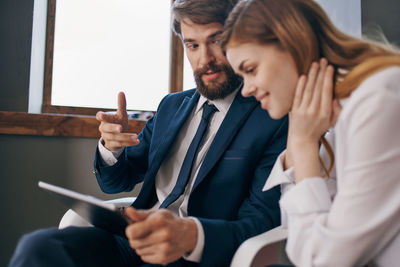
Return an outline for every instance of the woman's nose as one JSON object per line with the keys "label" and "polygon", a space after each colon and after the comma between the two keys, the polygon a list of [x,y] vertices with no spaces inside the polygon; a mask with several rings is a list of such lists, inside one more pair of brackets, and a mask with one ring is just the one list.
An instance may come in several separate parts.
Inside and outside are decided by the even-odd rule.
{"label": "woman's nose", "polygon": [[242,95],[245,97],[249,97],[255,94],[256,90],[256,87],[252,85],[245,81],[244,80],[244,85],[242,91]]}

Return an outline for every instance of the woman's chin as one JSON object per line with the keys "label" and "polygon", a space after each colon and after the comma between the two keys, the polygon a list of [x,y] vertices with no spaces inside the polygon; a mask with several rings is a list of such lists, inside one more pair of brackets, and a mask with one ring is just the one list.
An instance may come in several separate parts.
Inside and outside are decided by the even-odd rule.
{"label": "woman's chin", "polygon": [[266,109],[269,114],[270,117],[275,120],[278,120],[284,117],[287,113],[277,112],[275,111],[274,113],[274,110],[268,109]]}
{"label": "woman's chin", "polygon": [[278,120],[282,118],[287,114],[289,113],[289,111],[285,112],[284,110],[280,109],[276,110],[267,105],[267,101],[261,101],[261,108],[269,113],[269,116],[273,119]]}

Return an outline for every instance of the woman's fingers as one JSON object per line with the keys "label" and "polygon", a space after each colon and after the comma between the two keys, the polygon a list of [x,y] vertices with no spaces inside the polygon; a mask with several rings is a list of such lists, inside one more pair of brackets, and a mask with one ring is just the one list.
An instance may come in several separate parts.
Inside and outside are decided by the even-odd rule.
{"label": "woman's fingers", "polygon": [[307,81],[305,86],[301,102],[301,107],[304,108],[308,107],[311,101],[313,95],[314,89],[318,75],[319,65],[317,62],[313,62],[311,66],[310,70],[307,77]]}
{"label": "woman's fingers", "polygon": [[299,79],[296,89],[293,104],[293,110],[299,109],[311,111],[311,113],[316,114],[323,112],[331,112],[332,105],[331,104],[332,100],[333,82],[334,68],[330,65],[328,65],[328,61],[324,58],[322,58],[319,63],[313,62],[309,73],[306,78],[303,74]]}
{"label": "woman's fingers", "polygon": [[321,102],[321,97],[325,79],[325,75],[328,63],[326,59],[322,58],[319,65],[320,67],[316,78],[316,82],[315,82],[309,107],[315,110],[319,110],[319,109]]}
{"label": "woman's fingers", "polygon": [[293,102],[292,109],[298,109],[300,106],[302,102],[302,98],[305,85],[307,81],[307,77],[305,75],[301,75],[299,79],[295,90],[295,94]]}
{"label": "woman's fingers", "polygon": [[321,59],[319,63],[314,62],[307,77],[303,75],[299,78],[296,89],[289,121],[289,134],[304,139],[310,138],[313,139],[318,140],[321,136],[331,125],[332,108],[334,68],[328,64],[327,59]]}
{"label": "woman's fingers", "polygon": [[332,112],[332,108],[333,88],[333,82],[334,70],[333,66],[329,65],[329,67],[328,65],[324,74],[322,87],[321,92],[321,98],[320,103],[321,101],[321,112],[323,112],[327,114],[331,114]]}

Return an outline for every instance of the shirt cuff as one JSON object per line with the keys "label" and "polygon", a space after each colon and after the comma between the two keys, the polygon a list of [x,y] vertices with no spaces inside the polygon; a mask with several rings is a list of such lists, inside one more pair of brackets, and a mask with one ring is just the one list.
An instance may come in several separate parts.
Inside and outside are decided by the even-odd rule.
{"label": "shirt cuff", "polygon": [[275,163],[265,184],[263,188],[263,192],[269,190],[278,185],[282,185],[282,191],[284,191],[284,185],[289,184],[289,185],[294,184],[294,167],[292,167],[286,170],[284,170],[283,163],[283,161],[285,157],[286,150],[285,149],[278,157]]}
{"label": "shirt cuff", "polygon": [[122,154],[123,150],[123,148],[120,149],[115,151],[111,151],[104,147],[102,138],[101,137],[98,143],[98,148],[102,165],[109,166],[111,166],[115,164],[118,160],[117,160],[120,155]]}
{"label": "shirt cuff", "polygon": [[328,188],[326,182],[326,180],[320,177],[311,177],[313,178],[308,178],[299,183],[290,190],[284,195],[282,197],[280,201],[281,210],[287,215],[281,217],[286,217],[291,214],[304,214],[324,212],[329,211],[331,207],[332,202]]}
{"label": "shirt cuff", "polygon": [[197,226],[197,242],[194,250],[189,254],[183,256],[184,259],[193,262],[197,262],[198,264],[201,260],[203,252],[205,239],[204,235],[204,231],[203,227],[201,223],[197,218],[193,217],[188,217],[192,219],[193,219]]}

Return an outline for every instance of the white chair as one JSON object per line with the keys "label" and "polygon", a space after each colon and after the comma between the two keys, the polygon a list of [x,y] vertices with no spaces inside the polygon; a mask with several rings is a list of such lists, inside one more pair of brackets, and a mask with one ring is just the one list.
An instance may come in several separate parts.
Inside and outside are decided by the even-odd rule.
{"label": "white chair", "polygon": [[[92,226],[92,225],[72,210],[70,208],[63,216],[59,224],[59,229],[61,229],[70,226],[76,226],[81,227]],[[124,207],[126,207],[130,205],[134,202],[136,198],[134,197],[124,197],[126,198],[121,198],[105,201],[107,203],[111,203],[115,205],[119,208]]]}
{"label": "white chair", "polygon": [[281,264],[292,265],[292,264],[287,257],[285,252],[285,248],[287,235],[287,230],[280,226],[271,230],[251,238],[242,243],[234,255],[230,267],[262,267],[275,264]]}
{"label": "white chair", "polygon": [[[285,247],[287,235],[287,231],[280,226],[247,240],[238,248],[232,260],[230,267],[263,267],[272,264],[291,264],[287,258],[285,252]],[[68,210],[62,218],[59,224],[59,229],[60,229],[70,226],[86,227],[88,226],[93,226],[72,210]],[[118,207],[126,207],[130,205],[135,201],[136,197],[126,197],[107,201],[104,202],[115,204]]]}
{"label": "white chair", "polygon": [[[247,240],[239,247],[234,256],[230,267],[262,267],[275,264],[294,265],[287,257],[285,250],[287,235],[287,230],[282,228],[280,226],[264,233],[256,236]],[[398,266],[400,246],[400,231],[386,246],[381,252],[377,254],[369,266]]]}

